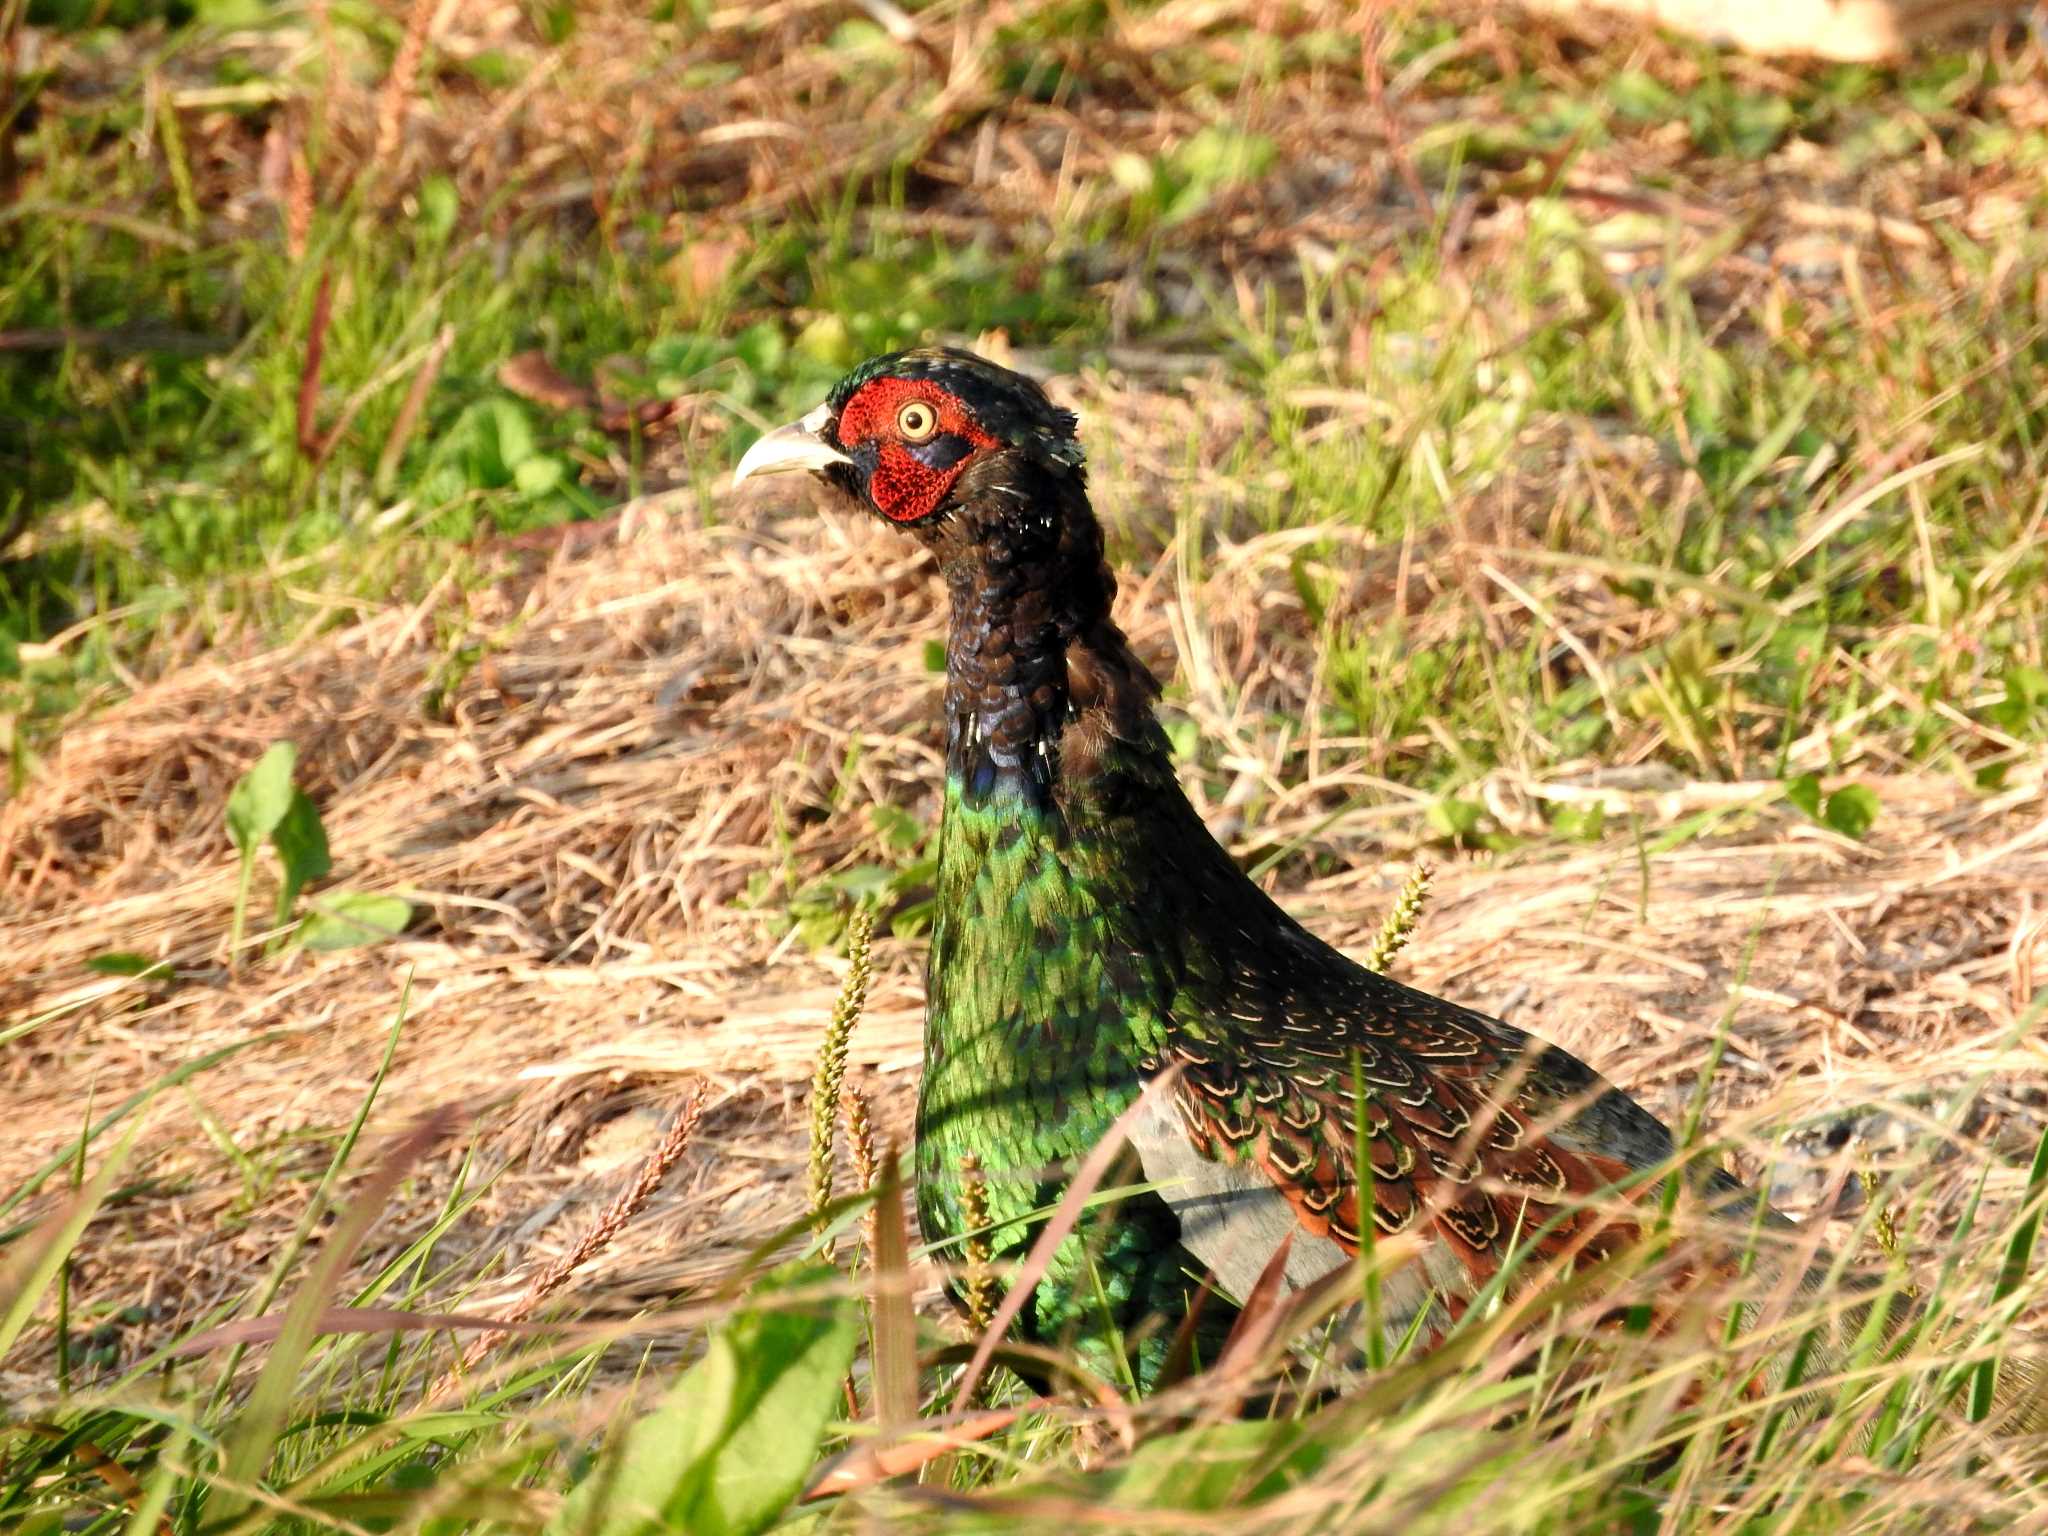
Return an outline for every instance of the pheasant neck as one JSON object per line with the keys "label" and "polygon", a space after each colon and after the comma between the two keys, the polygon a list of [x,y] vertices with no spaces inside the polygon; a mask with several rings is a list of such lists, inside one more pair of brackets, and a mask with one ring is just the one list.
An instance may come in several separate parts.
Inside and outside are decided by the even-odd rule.
{"label": "pheasant neck", "polygon": [[1118,767],[1144,767],[1156,787],[1173,785],[1165,744],[1151,713],[1157,686],[1110,617],[1116,583],[1105,562],[1102,533],[1078,477],[1024,466],[965,503],[940,549],[951,602],[946,693],[948,796],[975,807],[1008,795],[1041,812],[1052,811]]}
{"label": "pheasant neck", "polygon": [[[918,1135],[928,1234],[958,1230],[949,1186],[969,1153],[991,1172],[995,1215],[1012,1217],[1043,1202],[1038,1173],[1085,1153],[1131,1098],[1160,1039],[1178,968],[1176,936],[1153,934],[1145,887],[1159,868],[1182,798],[1149,704],[1156,687],[1108,616],[1114,584],[1102,561],[1102,537],[1078,485],[1038,485],[1035,499],[985,494],[962,510],[982,525],[951,528],[941,552],[952,601],[946,698],[948,768],[928,965],[926,1056]],[[992,1178],[997,1169],[1023,1174],[1022,1182]]]}

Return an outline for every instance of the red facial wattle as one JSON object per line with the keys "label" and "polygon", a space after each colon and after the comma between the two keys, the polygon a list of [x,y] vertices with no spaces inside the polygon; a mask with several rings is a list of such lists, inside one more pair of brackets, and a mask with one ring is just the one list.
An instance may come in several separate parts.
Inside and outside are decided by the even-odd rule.
{"label": "red facial wattle", "polygon": [[[996,446],[996,440],[983,431],[958,399],[930,380],[886,378],[877,379],[854,395],[840,412],[836,430],[840,447],[865,469],[868,499],[883,516],[897,523],[914,523],[935,513],[978,451]],[[936,428],[920,440],[907,440],[898,425],[905,405],[922,401],[936,415]]]}

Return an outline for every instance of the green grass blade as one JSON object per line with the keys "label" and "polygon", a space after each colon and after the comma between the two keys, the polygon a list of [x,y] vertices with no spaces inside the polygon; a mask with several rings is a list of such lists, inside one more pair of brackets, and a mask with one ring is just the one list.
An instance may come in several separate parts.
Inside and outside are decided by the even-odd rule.
{"label": "green grass blade", "polygon": [[118,1141],[90,1180],[26,1239],[0,1272],[0,1358],[5,1358],[32,1318],[42,1296],[57,1275],[71,1251],[104,1202],[142,1127],[138,1120]]}
{"label": "green grass blade", "polygon": [[453,1129],[457,1112],[445,1107],[426,1116],[385,1154],[336,1224],[287,1309],[280,1333],[232,1432],[225,1438],[221,1488],[208,1512],[210,1524],[227,1526],[248,1507],[250,1496],[291,1413],[298,1370],[317,1335],[320,1316],[333,1303],[344,1271],[392,1194],[414,1165]]}
{"label": "green grass blade", "polygon": [[[2048,1194],[2048,1130],[2044,1132],[2037,1146],[2029,1174],[2022,1216],[2009,1235],[2002,1265],[1994,1287],[1993,1303],[2003,1302],[2018,1288],[2029,1267],[2041,1224],[2044,1194]],[[1990,1414],[1993,1404],[1998,1363],[1997,1358],[1983,1362],[1973,1379],[1969,1411],[1972,1422],[1980,1422]]]}

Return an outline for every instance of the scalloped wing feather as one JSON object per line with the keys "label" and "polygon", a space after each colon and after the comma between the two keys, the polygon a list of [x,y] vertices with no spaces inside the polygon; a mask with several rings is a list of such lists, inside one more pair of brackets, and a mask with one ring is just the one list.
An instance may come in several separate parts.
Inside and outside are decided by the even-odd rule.
{"label": "scalloped wing feather", "polygon": [[1317,1038],[1287,1028],[1251,1034],[1228,1051],[1177,1038],[1164,1055],[1184,1066],[1176,1101],[1183,1127],[1200,1156],[1251,1164],[1286,1198],[1302,1228],[1355,1254],[1360,1246],[1359,1129],[1362,1109],[1376,1230],[1391,1235],[1427,1223],[1440,1235],[1474,1284],[1492,1277],[1517,1244],[1528,1243],[1534,1257],[1568,1262],[1607,1252],[1631,1235],[1633,1225],[1582,1203],[1627,1182],[1639,1163],[1562,1143],[1546,1129],[1573,1109],[1539,1080],[1532,1062],[1499,1050],[1524,1038],[1502,1025],[1486,1032],[1440,1016],[1416,1026],[1403,1019],[1399,1043],[1329,1026]]}

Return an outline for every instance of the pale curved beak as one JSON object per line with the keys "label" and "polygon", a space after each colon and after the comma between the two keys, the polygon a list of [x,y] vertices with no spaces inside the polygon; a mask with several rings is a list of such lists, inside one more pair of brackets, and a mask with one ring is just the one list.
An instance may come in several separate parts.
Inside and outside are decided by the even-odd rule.
{"label": "pale curved beak", "polygon": [[733,473],[732,484],[736,486],[753,476],[804,470],[819,471],[834,465],[850,464],[852,459],[824,439],[823,433],[831,419],[830,405],[821,405],[799,421],[773,429],[754,442],[746,451]]}

